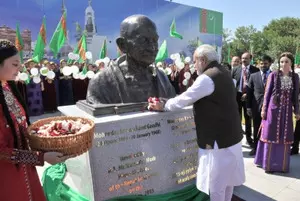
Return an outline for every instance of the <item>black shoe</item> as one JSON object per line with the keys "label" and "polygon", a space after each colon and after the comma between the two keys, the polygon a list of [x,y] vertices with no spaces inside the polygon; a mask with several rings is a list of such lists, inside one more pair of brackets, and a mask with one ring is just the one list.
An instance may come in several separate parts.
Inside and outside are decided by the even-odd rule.
{"label": "black shoe", "polygon": [[291,153],[291,155],[295,155],[299,154],[299,148],[292,148],[291,151],[290,155]]}
{"label": "black shoe", "polygon": [[252,148],[254,148],[254,144],[252,139],[251,138],[247,138],[247,144]]}
{"label": "black shoe", "polygon": [[249,156],[255,156],[256,154],[256,149],[253,148],[249,153]]}
{"label": "black shoe", "polygon": [[269,174],[273,174],[275,172],[273,171],[265,171],[265,173]]}

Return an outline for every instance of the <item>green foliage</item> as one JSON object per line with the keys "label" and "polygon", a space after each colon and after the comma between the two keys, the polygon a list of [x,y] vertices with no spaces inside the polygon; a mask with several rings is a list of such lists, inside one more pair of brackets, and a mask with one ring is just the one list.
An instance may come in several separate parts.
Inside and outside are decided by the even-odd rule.
{"label": "green foliage", "polygon": [[294,37],[298,37],[300,33],[300,19],[298,18],[284,17],[284,18],[272,20],[264,29],[264,31],[268,31],[273,32],[277,35],[282,37],[289,36]]}
{"label": "green foliage", "polygon": [[223,62],[227,62],[228,55],[229,53],[231,57],[233,55],[231,49],[232,47],[230,41],[231,43],[232,38],[232,34],[231,30],[225,28],[224,30],[223,28],[223,35],[222,39],[223,41],[222,54]]}
{"label": "green foliage", "polygon": [[228,40],[228,33],[232,33],[228,29],[224,29],[223,34],[223,44],[222,55],[223,61],[227,62],[228,50],[227,52],[229,43],[231,48],[231,57],[236,55],[240,56],[247,51],[251,52],[252,48],[252,53],[254,57],[254,60],[258,60],[263,54],[267,54],[271,56],[275,61],[282,52],[288,51],[294,54],[296,53],[296,49],[300,46],[300,19],[296,18],[284,17],[286,18],[276,19],[271,21],[268,25],[264,27],[262,31],[258,31],[253,25],[248,26],[244,26],[238,27],[234,33],[233,39],[232,41]]}

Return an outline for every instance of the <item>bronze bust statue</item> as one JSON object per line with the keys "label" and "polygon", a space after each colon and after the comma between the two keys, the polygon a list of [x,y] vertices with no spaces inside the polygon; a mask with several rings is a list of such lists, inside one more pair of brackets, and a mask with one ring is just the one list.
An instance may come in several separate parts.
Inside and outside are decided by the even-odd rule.
{"label": "bronze bust statue", "polygon": [[148,97],[156,97],[171,98],[175,96],[175,91],[173,87],[170,83],[166,75],[156,67],[150,64],[154,64],[155,58],[158,51],[158,36],[155,23],[147,17],[142,15],[134,15],[129,17],[128,17],[121,23],[120,30],[120,37],[116,40],[117,44],[123,55],[114,61],[111,61],[108,67],[97,73],[95,77],[90,80],[86,100],[90,104],[102,104],[125,103],[130,103],[147,102]]}

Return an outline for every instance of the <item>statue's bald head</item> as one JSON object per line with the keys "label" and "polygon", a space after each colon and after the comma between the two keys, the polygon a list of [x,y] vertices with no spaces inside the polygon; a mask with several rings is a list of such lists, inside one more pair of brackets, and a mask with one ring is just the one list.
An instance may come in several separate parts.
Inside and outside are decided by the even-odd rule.
{"label": "statue's bald head", "polygon": [[126,55],[130,57],[137,61],[142,62],[146,64],[150,64],[154,62],[156,55],[158,51],[158,36],[155,23],[146,16],[142,15],[132,15],[123,20],[120,27],[120,36],[116,41],[119,48],[122,52],[128,54]]}
{"label": "statue's bald head", "polygon": [[156,26],[154,22],[146,16],[142,15],[132,15],[123,20],[120,27],[120,36],[125,38],[129,37],[129,38],[133,36],[138,33],[150,30],[152,32],[154,31],[156,34],[157,36],[156,30]]}

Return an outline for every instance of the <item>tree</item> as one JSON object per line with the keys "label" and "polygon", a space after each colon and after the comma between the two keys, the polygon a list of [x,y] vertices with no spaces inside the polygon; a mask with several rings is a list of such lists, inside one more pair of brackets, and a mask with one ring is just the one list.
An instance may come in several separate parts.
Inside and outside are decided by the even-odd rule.
{"label": "tree", "polygon": [[266,32],[271,32],[275,33],[275,35],[283,37],[288,36],[294,37],[298,37],[300,34],[300,19],[298,18],[284,17],[284,18],[273,20],[265,27],[263,31]]}
{"label": "tree", "polygon": [[234,44],[235,42],[235,46],[237,49],[238,47],[237,52],[239,55],[243,53],[244,52],[249,51],[249,52],[251,51],[251,47],[253,44],[253,36],[256,32],[257,34],[257,29],[252,26],[254,25],[251,25],[247,27],[245,26],[238,27],[235,32],[235,38],[233,41]]}
{"label": "tree", "polygon": [[263,33],[264,32],[258,31],[257,32],[252,34],[251,38],[251,42],[250,46],[252,47],[252,55],[254,59],[254,60],[258,60],[262,54],[263,55],[266,54],[266,50],[267,52],[269,48],[269,44],[267,39]]}
{"label": "tree", "polygon": [[296,42],[294,37],[290,36],[280,37],[282,36],[278,36],[274,38],[273,39],[271,45],[270,43],[270,48],[267,52],[271,57],[275,59],[279,57],[282,52],[290,52],[294,54],[295,54],[297,46]]}
{"label": "tree", "polygon": [[[257,60],[261,55],[267,54],[271,56],[274,60],[283,52],[288,51],[294,54],[296,53],[296,48],[300,46],[300,18],[294,18],[286,17],[280,19],[272,20],[269,24],[264,27],[263,31],[259,31],[251,25],[238,27],[235,32],[232,42],[230,43],[231,55],[232,56],[236,55],[241,56],[244,52],[253,50],[254,60]],[[223,60],[227,61],[228,38],[228,34],[223,33],[223,51],[222,49]]]}
{"label": "tree", "polygon": [[223,29],[222,40],[223,44],[227,44],[231,42],[233,38],[232,33],[233,32],[229,29],[225,28]]}
{"label": "tree", "polygon": [[269,45],[269,47],[267,51],[267,53],[275,59],[283,52],[288,51],[294,54],[295,54],[296,50],[296,48],[300,46],[300,19],[298,18],[284,17],[286,18],[276,19],[278,20],[273,20],[263,29],[263,33],[266,40]]}
{"label": "tree", "polygon": [[189,39],[187,48],[189,51],[191,55],[193,55],[196,49],[199,45],[199,40],[197,37],[196,39],[190,40]]}
{"label": "tree", "polygon": [[[227,61],[228,63],[228,58],[228,54],[231,54],[231,55],[229,55],[230,57],[233,55],[230,53],[228,51],[229,47],[230,45],[231,46],[231,44],[232,39],[233,39],[231,30],[230,30],[226,28],[224,30],[223,28],[222,41],[222,62],[226,63]],[[231,49],[231,47],[230,47],[230,51]]]}

